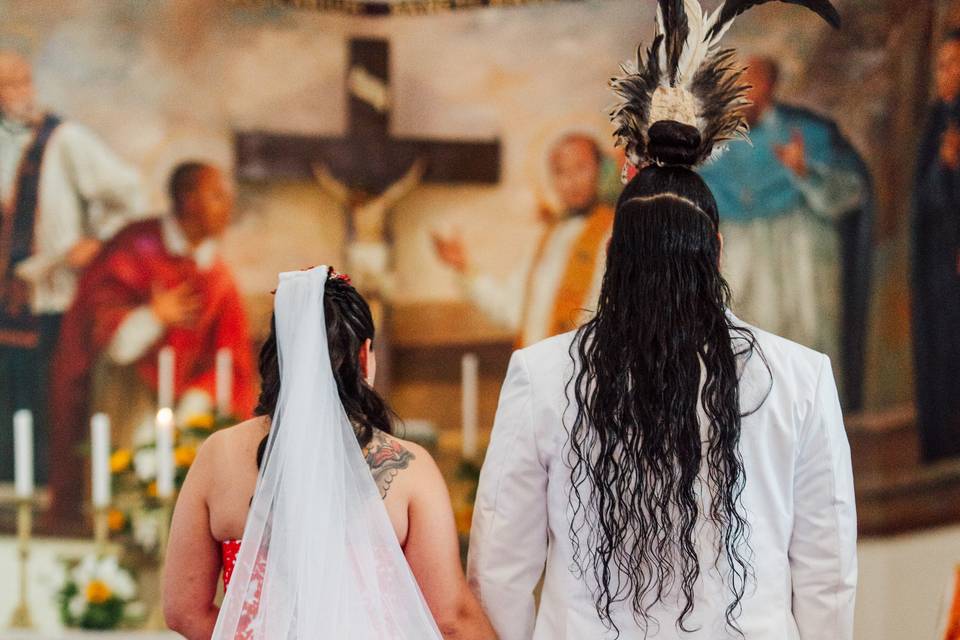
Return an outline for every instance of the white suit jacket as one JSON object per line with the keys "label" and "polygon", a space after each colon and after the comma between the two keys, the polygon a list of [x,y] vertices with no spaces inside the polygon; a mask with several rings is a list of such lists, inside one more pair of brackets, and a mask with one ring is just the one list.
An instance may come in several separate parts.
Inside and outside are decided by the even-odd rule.
{"label": "white suit jacket", "polygon": [[[766,332],[753,330],[771,371],[755,356],[745,365],[740,387],[744,412],[753,409],[770,390],[760,409],[742,420],[741,452],[745,469],[744,505],[749,525],[755,578],[749,583],[738,622],[747,640],[852,640],[856,574],[856,519],[850,454],[829,358]],[[614,637],[601,623],[587,584],[574,576],[568,501],[571,473],[565,462],[567,435],[562,418],[566,406],[565,387],[573,366],[568,351],[574,334],[565,334],[514,353],[502,391],[491,442],[482,471],[473,524],[468,571],[472,588],[477,592],[501,640],[594,640]],[[741,638],[726,627],[724,614],[732,596],[713,567],[712,539],[705,524],[698,542],[701,571],[694,612],[685,625],[692,633],[680,633],[675,622],[681,609],[674,599],[651,610],[659,623],[646,637],[628,609],[615,615],[623,640],[710,639]],[[538,611],[533,593],[542,575],[545,579]]]}

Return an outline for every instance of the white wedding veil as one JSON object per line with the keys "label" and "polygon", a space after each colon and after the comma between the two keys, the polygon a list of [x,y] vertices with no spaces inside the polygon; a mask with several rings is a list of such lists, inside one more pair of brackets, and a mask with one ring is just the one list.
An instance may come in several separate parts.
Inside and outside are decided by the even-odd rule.
{"label": "white wedding veil", "polygon": [[317,267],[308,271],[282,273],[274,304],[281,380],[280,394],[237,561],[212,637],[216,640],[254,639],[261,640],[423,640],[441,637],[402,552],[379,493],[340,400],[329,357],[324,311],[324,292],[328,276],[327,267]]}

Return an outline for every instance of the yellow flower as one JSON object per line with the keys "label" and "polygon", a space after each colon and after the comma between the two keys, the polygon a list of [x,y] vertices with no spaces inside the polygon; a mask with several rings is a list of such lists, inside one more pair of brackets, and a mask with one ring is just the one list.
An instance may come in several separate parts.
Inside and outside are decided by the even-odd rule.
{"label": "yellow flower", "polygon": [[177,447],[174,452],[174,458],[176,466],[181,467],[189,467],[194,461],[196,457],[197,451],[195,447],[190,445],[183,445]]}
{"label": "yellow flower", "polygon": [[129,469],[132,462],[132,454],[130,450],[126,449],[119,449],[110,456],[110,469],[113,474],[121,473]]}
{"label": "yellow flower", "polygon": [[93,580],[87,584],[85,596],[88,602],[92,604],[101,604],[109,600],[112,595],[112,593],[108,585],[99,580]]}
{"label": "yellow flower", "polygon": [[150,497],[157,497],[158,491],[157,482],[153,480],[147,487],[147,495]]}
{"label": "yellow flower", "polygon": [[126,526],[126,515],[122,512],[116,509],[110,509],[107,515],[108,528],[112,531],[120,531]]}
{"label": "yellow flower", "polygon": [[211,414],[197,414],[187,419],[187,427],[202,430],[211,430],[214,426],[214,416]]}

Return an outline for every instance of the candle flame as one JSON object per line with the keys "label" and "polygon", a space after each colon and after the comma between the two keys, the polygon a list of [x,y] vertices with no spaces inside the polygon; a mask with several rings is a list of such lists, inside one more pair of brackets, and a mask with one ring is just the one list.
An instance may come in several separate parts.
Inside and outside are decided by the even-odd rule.
{"label": "candle flame", "polygon": [[163,408],[158,411],[157,420],[158,424],[165,425],[172,425],[173,421],[173,411],[169,408]]}

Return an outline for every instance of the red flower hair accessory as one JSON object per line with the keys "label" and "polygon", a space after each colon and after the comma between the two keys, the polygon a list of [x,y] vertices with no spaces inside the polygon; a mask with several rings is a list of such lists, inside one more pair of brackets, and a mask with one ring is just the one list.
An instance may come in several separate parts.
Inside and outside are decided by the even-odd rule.
{"label": "red flower hair accessory", "polygon": [[339,280],[344,282],[349,285],[353,285],[350,276],[347,274],[337,272],[333,267],[329,268],[328,280]]}

